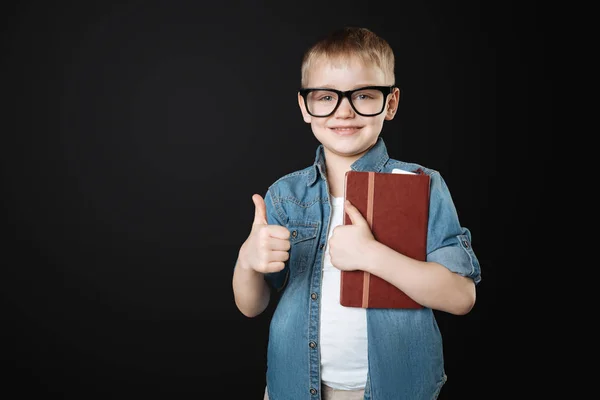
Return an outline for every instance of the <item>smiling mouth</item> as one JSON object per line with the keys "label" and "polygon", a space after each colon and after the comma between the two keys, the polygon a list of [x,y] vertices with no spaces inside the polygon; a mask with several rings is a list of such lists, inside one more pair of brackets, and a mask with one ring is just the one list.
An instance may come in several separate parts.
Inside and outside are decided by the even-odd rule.
{"label": "smiling mouth", "polygon": [[350,127],[335,127],[329,128],[332,130],[337,133],[342,134],[349,134],[354,133],[361,129],[361,128],[356,126],[352,126]]}

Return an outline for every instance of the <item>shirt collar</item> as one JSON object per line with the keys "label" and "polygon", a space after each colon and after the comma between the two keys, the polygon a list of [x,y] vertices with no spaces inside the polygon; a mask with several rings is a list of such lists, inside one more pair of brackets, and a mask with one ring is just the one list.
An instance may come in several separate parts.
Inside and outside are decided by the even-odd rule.
{"label": "shirt collar", "polygon": [[[351,165],[351,169],[355,171],[369,171],[380,172],[385,164],[389,159],[386,147],[383,138],[379,137],[376,143],[362,156]],[[319,174],[323,179],[326,172],[325,157],[323,145],[317,147],[315,160],[308,176],[307,186],[314,184]]]}

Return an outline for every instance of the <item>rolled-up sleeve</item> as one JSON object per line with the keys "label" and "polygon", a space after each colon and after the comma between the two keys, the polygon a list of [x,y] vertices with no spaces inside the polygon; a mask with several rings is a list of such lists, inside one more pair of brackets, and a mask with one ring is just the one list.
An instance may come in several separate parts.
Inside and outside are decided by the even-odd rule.
{"label": "rolled-up sleeve", "polygon": [[430,197],[427,246],[427,261],[439,263],[455,273],[471,278],[477,285],[481,280],[481,271],[479,262],[472,247],[471,238],[471,232],[466,228],[461,226],[456,209],[447,186],[439,172],[435,171],[430,176]]}

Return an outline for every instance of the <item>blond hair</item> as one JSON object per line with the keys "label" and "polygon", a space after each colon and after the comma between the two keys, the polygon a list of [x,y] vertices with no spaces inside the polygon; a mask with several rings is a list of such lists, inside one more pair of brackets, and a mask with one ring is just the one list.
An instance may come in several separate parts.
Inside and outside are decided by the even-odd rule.
{"label": "blond hair", "polygon": [[394,75],[395,61],[394,54],[388,42],[367,28],[355,27],[345,27],[330,34],[316,43],[306,51],[303,57],[301,71],[301,88],[306,86],[308,79],[308,73],[310,69],[318,60],[325,59],[329,61],[348,62],[352,57],[356,57],[364,63],[371,63],[380,68],[384,73],[387,79],[391,79],[390,85],[395,85],[395,73]]}

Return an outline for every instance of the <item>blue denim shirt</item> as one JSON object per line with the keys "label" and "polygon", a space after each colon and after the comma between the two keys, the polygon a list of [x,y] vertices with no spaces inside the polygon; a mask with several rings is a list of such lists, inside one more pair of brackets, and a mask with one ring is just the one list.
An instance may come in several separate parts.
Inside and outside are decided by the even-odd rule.
{"label": "blue denim shirt", "polygon": [[[291,233],[290,257],[282,271],[264,275],[267,282],[282,294],[271,321],[267,354],[267,387],[270,400],[316,400],[321,398],[319,334],[320,298],[323,261],[331,210],[328,186],[325,173],[325,160],[322,146],[318,146],[314,165],[282,177],[270,186],[265,196],[268,223],[287,227]],[[367,309],[368,371],[364,399],[377,400],[429,400],[437,398],[446,378],[444,367],[441,335],[432,309],[424,308],[419,310],[385,309]],[[427,246],[427,260],[436,262],[461,275],[469,277],[477,284],[480,280],[480,265],[472,248],[470,231],[460,225],[456,210],[445,182],[438,172],[414,163],[407,163],[389,158],[383,139],[380,137],[375,145],[350,167],[357,171],[391,172],[395,168],[410,171],[420,169],[430,176],[430,199]]]}

